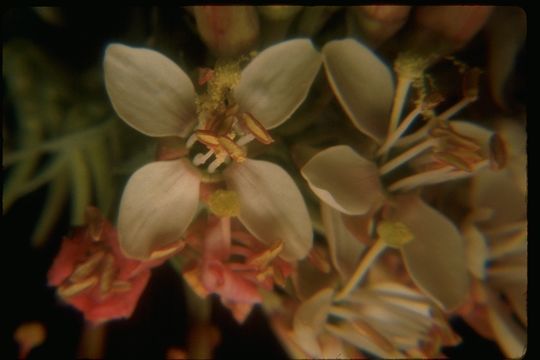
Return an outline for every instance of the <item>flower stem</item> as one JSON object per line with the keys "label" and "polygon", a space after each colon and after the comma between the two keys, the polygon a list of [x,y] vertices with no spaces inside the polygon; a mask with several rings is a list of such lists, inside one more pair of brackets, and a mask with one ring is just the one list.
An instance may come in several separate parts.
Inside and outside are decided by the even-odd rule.
{"label": "flower stem", "polygon": [[398,80],[396,88],[396,93],[394,99],[388,131],[388,134],[392,134],[395,130],[397,128],[406,98],[409,89],[412,83],[412,79],[408,77],[398,76]]}
{"label": "flower stem", "polygon": [[356,270],[344,288],[335,296],[335,300],[338,301],[345,299],[364,277],[370,267],[374,262],[382,253],[387,247],[386,243],[379,237],[374,244],[370,248],[359,264]]}
{"label": "flower stem", "polygon": [[429,138],[413,147],[396,157],[381,166],[379,170],[381,175],[384,175],[388,173],[424,151],[435,145],[435,141],[433,139]]}
{"label": "flower stem", "polygon": [[402,122],[395,131],[389,134],[385,142],[378,151],[377,155],[380,156],[384,154],[390,150],[390,149],[395,143],[403,134],[417,117],[421,111],[421,107],[417,106]]}
{"label": "flower stem", "polygon": [[445,120],[447,120],[453,116],[464,108],[471,103],[475,101],[475,99],[469,97],[465,97],[438,116],[438,118]]}

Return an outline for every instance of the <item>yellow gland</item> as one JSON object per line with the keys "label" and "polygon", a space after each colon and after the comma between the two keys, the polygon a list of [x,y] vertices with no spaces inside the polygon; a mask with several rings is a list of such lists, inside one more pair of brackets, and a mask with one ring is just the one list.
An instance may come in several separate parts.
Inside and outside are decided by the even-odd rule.
{"label": "yellow gland", "polygon": [[387,221],[383,220],[378,224],[377,229],[377,233],[381,239],[385,242],[387,246],[399,248],[414,239],[414,236],[408,227],[404,223],[396,221]]}
{"label": "yellow gland", "polygon": [[212,193],[208,201],[208,206],[210,211],[214,214],[220,217],[229,217],[238,216],[240,209],[240,204],[238,196],[236,192],[228,190],[223,190],[219,189]]}

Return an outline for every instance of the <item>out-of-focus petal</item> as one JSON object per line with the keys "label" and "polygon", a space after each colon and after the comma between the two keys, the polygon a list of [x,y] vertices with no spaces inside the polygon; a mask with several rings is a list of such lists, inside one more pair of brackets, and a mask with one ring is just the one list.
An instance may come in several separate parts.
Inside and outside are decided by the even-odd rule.
{"label": "out-of-focus petal", "polygon": [[289,118],[305,99],[321,65],[321,57],[308,39],[296,39],[283,42],[268,48],[262,52],[242,71],[240,81],[235,90],[235,97],[240,106],[240,110],[251,113],[265,128],[270,129],[278,126]]}
{"label": "out-of-focus petal", "polygon": [[521,220],[526,219],[526,203],[527,199],[525,194],[524,194],[506,171],[493,171],[486,169],[477,174],[473,179],[473,183],[471,191],[471,205],[475,208],[489,208],[493,210],[493,215],[486,225],[494,225],[494,226]]}
{"label": "out-of-focus petal", "polygon": [[306,256],[312,245],[312,230],[311,221],[303,198],[292,178],[280,167],[270,162],[247,159],[246,162],[233,164],[223,171],[228,187],[238,193],[241,207],[239,218],[246,228],[261,241],[270,246],[280,240],[284,242],[284,248],[280,256],[289,261],[300,259]]}
{"label": "out-of-focus petal", "polygon": [[104,61],[105,85],[115,111],[124,121],[137,130],[149,136],[186,136],[196,119],[195,108],[195,90],[190,79],[173,61],[153,50],[141,48],[134,48],[119,44],[112,44],[107,47]]}
{"label": "out-of-focus petal", "polygon": [[404,195],[396,198],[396,207],[393,215],[395,219],[404,223],[414,235],[414,239],[406,244],[401,248],[406,267],[415,283],[438,303],[447,309],[456,308],[465,298],[469,289],[469,281],[463,241],[456,227],[443,215],[423,202],[417,195]]}
{"label": "out-of-focus petal", "polygon": [[386,135],[394,93],[394,84],[391,71],[368,47],[352,39],[332,41],[326,44],[322,50],[324,63],[328,79],[339,101],[353,123],[359,130],[373,138],[377,143],[382,143]]}
{"label": "out-of-focus petal", "polygon": [[377,166],[356,153],[349,146],[339,145],[321,151],[308,161],[301,171],[313,191],[327,204],[341,212],[352,215],[363,215],[384,198],[379,178],[379,172]]}
{"label": "out-of-focus petal", "polygon": [[505,98],[505,86],[512,71],[514,69],[516,57],[523,45],[526,38],[527,28],[527,16],[523,8],[520,7],[503,6],[496,7],[491,18],[486,26],[486,33],[488,41],[489,50],[488,54],[488,69],[487,69],[490,86],[490,91],[492,96],[499,106],[507,109],[507,102]]}
{"label": "out-of-focus petal", "polygon": [[134,173],[126,185],[121,201],[118,221],[119,241],[122,249],[130,257],[142,259],[148,258],[153,251],[180,240],[183,233],[196,214],[199,198],[200,174],[186,160],[175,160],[150,163]]}
{"label": "out-of-focus petal", "polygon": [[296,341],[302,348],[312,356],[319,358],[322,356],[322,350],[317,338],[324,328],[329,310],[331,305],[334,292],[331,288],[325,288],[300,305],[295,314],[293,321],[293,329]]}
{"label": "out-of-focus petal", "polygon": [[485,279],[486,273],[486,268],[488,257],[488,250],[485,237],[483,235],[474,225],[471,224],[464,227],[463,234],[466,240],[466,251],[468,267],[470,272],[479,279]]}
{"label": "out-of-focus petal", "polygon": [[340,275],[342,281],[346,282],[351,276],[357,267],[359,259],[364,251],[366,246],[359,241],[346,227],[340,213],[321,202],[321,212],[326,234],[332,263]]}
{"label": "out-of-focus petal", "polygon": [[488,307],[488,315],[498,343],[502,348],[506,356],[510,358],[518,358],[522,357],[526,350],[527,344],[527,334],[516,322],[494,293],[487,287],[485,289],[487,297]]}

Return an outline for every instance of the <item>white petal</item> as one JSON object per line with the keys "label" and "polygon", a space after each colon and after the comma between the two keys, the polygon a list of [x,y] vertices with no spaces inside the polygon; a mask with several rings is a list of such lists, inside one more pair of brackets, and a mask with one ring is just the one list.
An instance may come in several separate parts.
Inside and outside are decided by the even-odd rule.
{"label": "white petal", "polygon": [[301,171],[311,188],[322,201],[341,212],[352,215],[363,215],[384,198],[379,178],[378,166],[359,155],[348,146],[339,145],[321,151],[306,163]]}
{"label": "white petal", "polygon": [[439,304],[448,310],[457,307],[465,298],[469,289],[469,281],[463,241],[456,227],[443,215],[423,202],[419,197],[412,195],[396,197],[395,219],[402,222],[409,227],[415,238],[402,247],[402,254],[409,273],[416,284]]}
{"label": "white petal", "polygon": [[386,135],[394,93],[394,85],[391,71],[368,47],[352,39],[329,41],[322,50],[324,63],[328,79],[338,99],[355,126],[361,131],[373,138],[377,143],[382,143]]}
{"label": "white petal", "polygon": [[294,315],[293,324],[293,329],[296,340],[305,351],[316,357],[321,357],[321,349],[316,337],[321,333],[324,327],[331,304],[334,293],[331,288],[325,288],[317,293],[309,299],[301,304]]}
{"label": "white petal", "polygon": [[359,259],[364,251],[366,246],[359,241],[346,227],[340,213],[321,202],[321,212],[328,243],[332,263],[337,270],[341,277],[342,281],[346,282],[351,276],[358,265]]}
{"label": "white petal", "polygon": [[472,224],[467,224],[463,230],[463,234],[466,240],[466,252],[468,267],[470,272],[479,279],[485,279],[486,273],[486,268],[489,252],[484,235]]}
{"label": "white petal", "polygon": [[477,174],[473,179],[471,204],[475,208],[479,207],[492,209],[494,212],[492,217],[486,224],[495,226],[522,220],[526,218],[527,214],[526,203],[527,199],[525,194],[521,191],[519,187],[508,172],[504,170],[498,171],[492,171],[487,169]]}
{"label": "white petal", "polygon": [[488,315],[498,343],[502,348],[506,356],[514,359],[522,357],[526,350],[527,342],[527,335],[523,328],[521,328],[511,316],[508,311],[493,292],[486,287],[486,290],[488,305]]}
{"label": "white petal", "polygon": [[104,60],[105,80],[105,85],[113,106],[118,115],[133,128],[149,136],[185,136],[195,122],[195,91],[192,83],[188,76],[172,61],[158,52],[149,49],[139,48],[134,48],[118,44],[113,44],[107,47]]}
{"label": "white petal", "polygon": [[296,39],[283,42],[268,48],[262,52],[242,71],[240,81],[235,90],[235,97],[240,106],[240,110],[251,113],[256,119],[268,129],[276,127],[288,119],[304,100],[319,70],[321,63],[321,56],[314,48],[310,40],[306,39]]}
{"label": "white petal", "polygon": [[481,146],[481,151],[483,155],[488,156],[489,152],[489,145],[491,137],[494,133],[494,131],[467,121],[460,121],[456,120],[450,122],[451,126],[454,130],[460,134],[473,139]]}
{"label": "white petal", "polygon": [[229,188],[237,192],[239,196],[241,209],[239,219],[250,232],[267,245],[271,245],[280,240],[284,241],[284,249],[280,256],[289,261],[300,259],[306,256],[312,246],[313,235],[311,221],[303,197],[291,177],[281,167],[269,162],[249,159],[240,164],[235,162],[225,170],[224,175]]}
{"label": "white petal", "polygon": [[199,198],[200,174],[185,160],[167,161],[153,162],[136,171],[129,180],[125,188],[120,204],[118,224],[119,240],[121,247],[128,256],[141,259],[148,258],[154,250],[179,240],[196,214]]}

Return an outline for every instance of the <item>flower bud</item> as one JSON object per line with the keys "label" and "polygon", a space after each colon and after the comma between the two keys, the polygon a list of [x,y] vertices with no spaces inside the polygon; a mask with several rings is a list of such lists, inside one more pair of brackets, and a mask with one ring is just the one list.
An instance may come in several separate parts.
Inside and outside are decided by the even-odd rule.
{"label": "flower bud", "polygon": [[358,22],[358,26],[364,37],[375,46],[382,43],[394,35],[398,31],[400,30],[407,20],[412,6],[403,6],[371,5],[369,6],[357,6],[353,7]]}
{"label": "flower bud", "polygon": [[248,51],[255,44],[258,39],[259,33],[259,23],[257,13],[254,6],[194,6],[194,12],[198,30],[201,37],[210,50],[217,56],[231,57],[240,55]]}
{"label": "flower bud", "polygon": [[267,19],[273,21],[282,21],[287,20],[295,16],[298,12],[302,10],[302,6],[275,5],[266,5],[264,6],[258,6],[257,8],[261,15]]}
{"label": "flower bud", "polygon": [[493,6],[422,6],[417,9],[415,19],[418,25],[425,29],[441,36],[449,42],[451,47],[456,51],[466,45],[482,28],[485,24],[493,9]]}

